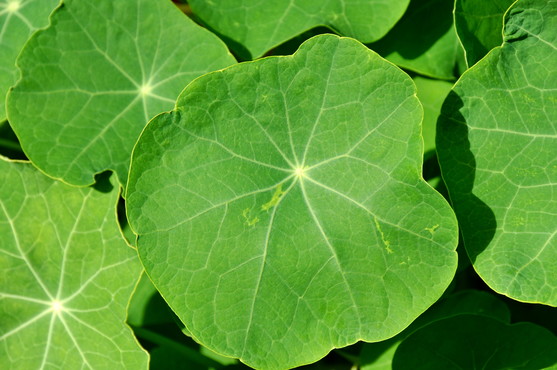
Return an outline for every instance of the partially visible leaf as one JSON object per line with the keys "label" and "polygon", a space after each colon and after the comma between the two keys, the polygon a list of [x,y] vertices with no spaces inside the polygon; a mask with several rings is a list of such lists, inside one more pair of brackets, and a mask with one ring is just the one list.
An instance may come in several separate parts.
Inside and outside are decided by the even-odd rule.
{"label": "partially visible leaf", "polygon": [[[209,369],[219,369],[225,367],[221,363],[203,355],[197,348],[193,348],[173,340],[166,336],[151,330],[139,327],[134,327],[134,330],[140,339],[146,340],[156,346],[150,349],[151,356],[150,367],[156,369],[182,369],[186,370]],[[199,347],[196,343],[194,347]]]}
{"label": "partially visible leaf", "polygon": [[118,196],[117,182],[104,180],[101,187],[106,193],[90,188],[77,189],[52,180],[39,172],[29,163],[11,162],[0,158],[0,172],[4,178],[0,185],[0,280],[2,284],[0,295],[0,363],[4,368],[15,369],[64,368],[142,369],[147,367],[147,354],[139,347],[129,327],[125,325],[126,307],[141,270],[136,251],[128,247],[121,235],[116,222],[115,207]]}
{"label": "partially visible leaf", "polygon": [[493,48],[502,44],[503,40],[503,18],[506,11],[516,0],[456,0],[454,14],[456,32],[464,48],[465,56],[468,66],[475,64]]}
{"label": "partially visible leaf", "polygon": [[441,107],[453,84],[445,81],[429,79],[418,76],[412,78],[417,87],[417,95],[424,108],[424,117],[422,123],[422,133],[424,140],[424,151],[426,158],[435,151],[435,133],[437,120],[441,110]]}
{"label": "partially visible leaf", "polygon": [[513,321],[517,322],[520,321],[527,321],[543,326],[557,335],[557,307],[552,307],[540,304],[528,304],[509,299],[507,303],[511,309]]}
{"label": "partially visible leaf", "polygon": [[493,295],[485,292],[474,290],[465,290],[448,296],[440,300],[416,320],[406,329],[396,336],[388,340],[377,343],[367,343],[363,344],[360,357],[361,370],[390,370],[395,353],[398,347],[406,338],[417,330],[434,322],[443,319],[464,314],[470,314],[481,315],[493,318],[506,323],[510,323],[510,312],[505,303]]}
{"label": "partially visible leaf", "polygon": [[101,0],[92,1],[66,0],[63,5],[52,14],[50,27],[37,33],[27,43],[18,60],[22,78],[8,96],[8,116],[26,154],[41,170],[53,177],[75,185],[83,186],[93,183],[94,174],[110,168],[115,171],[121,184],[125,184],[132,147],[149,118],[161,112],[172,108],[179,93],[188,82],[204,73],[233,64],[234,60],[220,40],[191,21],[168,0],[155,1],[151,0],[123,1]]}
{"label": "partially visible leaf", "polygon": [[500,293],[521,301],[557,305],[557,194],[557,63],[557,1],[521,0],[511,7],[507,15],[504,45],[496,48],[464,74],[456,84],[443,106],[437,133],[437,149],[443,176],[460,225],[465,246],[476,271],[491,288]]}
{"label": "partially visible leaf", "polygon": [[272,48],[314,27],[324,25],[336,30],[343,35],[353,37],[365,42],[372,42],[384,36],[402,16],[410,0],[334,0],[330,1],[312,0],[297,1],[287,0],[264,1],[258,0],[232,0],[222,1],[190,0],[189,2],[195,15],[199,17],[212,29],[221,34],[243,59],[253,59],[259,57]]}
{"label": "partially visible leaf", "polygon": [[401,343],[394,355],[392,369],[396,370],[417,369],[448,369],[522,369],[537,370],[551,367],[555,368],[557,364],[557,337],[543,327],[529,323],[521,323],[510,325],[489,317],[477,315],[461,315],[434,322],[413,333]]}
{"label": "partially visible leaf", "polygon": [[23,46],[33,32],[42,27],[48,26],[48,16],[60,1],[58,0],[0,0],[0,122],[6,118],[5,97],[10,86],[14,85],[18,77],[18,71],[15,64],[16,59]]}
{"label": "partially visible leaf", "polygon": [[173,316],[164,301],[160,296],[148,277],[145,273],[143,273],[132,296],[130,303],[130,307],[128,311],[127,323],[136,327],[160,324],[163,323],[173,323]]}
{"label": "partially visible leaf", "polygon": [[429,77],[451,80],[458,76],[459,72],[464,69],[464,59],[462,47],[457,38],[453,25],[453,0],[412,0],[407,11],[402,18],[388,34],[380,40],[368,46],[390,61],[404,68]]}
{"label": "partially visible leaf", "polygon": [[131,227],[139,235],[138,248],[145,267],[154,284],[197,341],[222,354],[235,357],[257,368],[286,368],[314,361],[335,347],[345,346],[358,340],[375,341],[386,339],[403,329],[434,302],[448,286],[456,268],[457,231],[454,217],[445,200],[421,179],[423,148],[420,132],[421,110],[411,78],[355,40],[322,34],[305,42],[293,56],[267,58],[205,75],[191,83],[179,97],[175,111],[155,117],[145,129],[134,150],[128,189],[127,209]]}

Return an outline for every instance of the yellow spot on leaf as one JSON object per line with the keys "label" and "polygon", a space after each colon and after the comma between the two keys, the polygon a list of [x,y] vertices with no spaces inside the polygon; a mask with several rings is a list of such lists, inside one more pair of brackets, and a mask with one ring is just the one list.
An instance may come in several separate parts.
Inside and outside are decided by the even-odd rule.
{"label": "yellow spot on leaf", "polygon": [[374,220],[377,231],[380,233],[382,241],[385,246],[385,250],[390,254],[394,253],[394,252],[390,246],[390,241],[386,239],[385,234],[384,234],[380,225],[376,217],[374,217]]}
{"label": "yellow spot on leaf", "polygon": [[282,189],[282,184],[281,184],[279,185],[278,185],[270,201],[262,205],[261,208],[264,211],[266,211],[273,207],[277,205],[280,199],[285,193]]}
{"label": "yellow spot on leaf", "polygon": [[242,216],[243,216],[245,221],[245,225],[250,226],[250,227],[253,226],[260,221],[258,217],[257,216],[253,217],[250,217],[250,210],[251,209],[247,208],[242,211]]}
{"label": "yellow spot on leaf", "polygon": [[435,225],[430,228],[427,227],[423,230],[426,230],[430,232],[432,236],[436,230],[439,226],[439,224],[437,224]]}

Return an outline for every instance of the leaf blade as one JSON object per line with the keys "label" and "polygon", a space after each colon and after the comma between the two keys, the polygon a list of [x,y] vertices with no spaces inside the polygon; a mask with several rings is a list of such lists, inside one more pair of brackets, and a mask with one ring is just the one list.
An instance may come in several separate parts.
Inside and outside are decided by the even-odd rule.
{"label": "leaf blade", "polygon": [[[127,208],[130,223],[139,236],[140,257],[157,288],[177,313],[195,339],[215,351],[237,358],[255,367],[282,368],[313,362],[334,347],[344,346],[360,339],[377,341],[393,335],[429,306],[447,286],[456,268],[456,223],[447,203],[421,179],[422,146],[419,123],[421,112],[412,81],[402,72],[355,41],[326,34],[309,40],[293,57],[275,57],[235,66],[203,76],[190,84],[179,99],[176,110],[153,119],[136,145],[130,177]],[[387,94],[396,102],[386,106],[378,105]],[[422,260],[426,275],[412,270]],[[361,81],[352,79],[362,69],[366,71]],[[396,79],[397,83],[385,86],[383,80]],[[360,104],[369,115],[358,114]],[[349,112],[359,119],[349,120]],[[340,215],[350,223],[339,222]]]}

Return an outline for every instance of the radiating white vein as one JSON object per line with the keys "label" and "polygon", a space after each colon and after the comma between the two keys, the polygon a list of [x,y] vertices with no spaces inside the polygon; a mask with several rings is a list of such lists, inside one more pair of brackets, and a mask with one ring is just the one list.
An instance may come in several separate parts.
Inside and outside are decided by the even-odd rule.
{"label": "radiating white vein", "polygon": [[[304,184],[304,180],[300,180],[300,187],[303,195],[304,201],[316,226],[329,250],[334,259],[334,261],[338,268],[343,281],[347,289],[351,302],[356,314],[359,324],[359,328],[362,328],[361,315],[359,307],[356,301],[350,285],[346,277],[346,274],[343,268],[337,253],[334,247],[331,243],[313,208],[307,195],[306,190]],[[309,180],[309,176],[305,178]]]}
{"label": "radiating white vein", "polygon": [[21,246],[16,228],[7,211],[3,203],[0,201],[0,207],[5,215],[11,230],[14,241],[17,249],[21,256],[21,258],[25,263],[28,269],[34,277],[37,282],[49,299],[52,300],[54,299],[53,295],[51,294],[39,275],[27,257]]}

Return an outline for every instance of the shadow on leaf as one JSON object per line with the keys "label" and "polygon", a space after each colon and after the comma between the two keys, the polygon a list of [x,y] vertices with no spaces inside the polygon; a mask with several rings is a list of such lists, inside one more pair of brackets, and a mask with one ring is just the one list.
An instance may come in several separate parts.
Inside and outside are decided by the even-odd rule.
{"label": "shadow on leaf", "polygon": [[437,125],[437,147],[442,175],[447,187],[452,205],[457,217],[467,252],[472,262],[488,247],[494,236],[497,226],[495,215],[489,206],[473,194],[476,169],[476,160],[470,148],[470,142],[468,138],[468,127],[465,119],[461,113],[463,102],[457,94],[451,91],[443,105]]}

